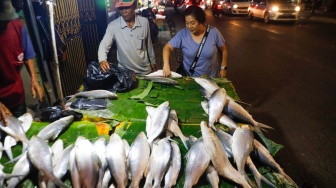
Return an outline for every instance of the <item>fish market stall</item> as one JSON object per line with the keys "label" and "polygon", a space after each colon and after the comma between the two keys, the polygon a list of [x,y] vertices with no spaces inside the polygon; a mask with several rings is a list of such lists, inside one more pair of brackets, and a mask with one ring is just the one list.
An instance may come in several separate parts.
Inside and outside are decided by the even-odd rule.
{"label": "fish market stall", "polygon": [[[42,161],[45,155],[52,159],[53,172],[59,181],[52,181],[58,186],[65,186],[80,187],[86,185],[85,181],[89,181],[98,187],[104,187],[112,183],[121,187],[164,187],[211,187],[212,183],[217,184],[221,187],[234,187],[238,184],[244,187],[297,187],[278,165],[267,165],[256,160],[257,154],[250,158],[250,153],[258,153],[258,148],[260,153],[268,153],[267,157],[274,155],[283,147],[264,137],[261,130],[269,126],[256,122],[252,122],[253,126],[238,122],[236,127],[221,124],[221,120],[216,121],[220,114],[214,116],[212,111],[217,111],[212,108],[218,104],[217,97],[224,100],[228,98],[242,105],[232,83],[226,79],[211,79],[220,89],[212,92],[217,94],[206,93],[192,77],[174,79],[177,83],[153,79],[139,79],[138,87],[128,92],[120,93],[108,100],[105,109],[75,110],[83,114],[83,118],[79,121],[65,120],[61,117],[56,127],[65,126],[50,137],[45,129],[52,123],[48,122],[33,122],[26,134],[27,139],[30,139],[27,152],[23,152],[24,144],[19,144],[12,147],[13,159],[24,153],[26,157]],[[11,182],[10,174],[18,175],[13,185],[22,185],[22,187],[37,187],[40,181],[37,175],[46,168],[26,162],[24,168],[27,168],[24,175],[17,165],[21,160],[8,163],[9,157],[4,153],[0,161],[3,166],[4,178],[3,185],[7,186]],[[60,141],[63,149],[43,155],[33,155],[35,144],[40,145],[41,153],[46,146],[39,138],[41,137],[48,141],[47,145],[53,150]],[[210,149],[218,144],[221,138],[220,134],[227,135],[232,141],[228,148],[223,147]],[[62,175],[56,176],[55,166],[65,160],[70,164]],[[252,143],[247,154],[240,153],[236,146],[243,145],[248,142]],[[95,151],[96,159],[89,158],[83,163],[86,153]],[[223,166],[225,162],[232,171],[233,177],[228,177]],[[76,179],[75,173],[83,173],[87,172],[86,176],[88,180]],[[128,156],[124,166],[114,161],[118,158],[124,158],[121,156]],[[97,149],[100,142],[104,143],[105,153]],[[68,154],[67,158],[55,157],[57,153]],[[105,173],[110,176],[106,183],[105,179],[100,175]],[[166,125],[172,123],[179,126],[173,128]],[[209,105],[201,105],[206,100]],[[225,110],[226,106],[218,106],[220,108]],[[217,156],[224,156],[217,161]],[[160,169],[153,166],[164,166]],[[94,172],[97,177],[91,178]],[[82,165],[90,163],[90,167]],[[52,180],[44,180],[44,184]],[[241,160],[239,156],[246,156]],[[157,155],[160,157],[154,157],[150,155]],[[114,151],[112,155],[109,151]]]}

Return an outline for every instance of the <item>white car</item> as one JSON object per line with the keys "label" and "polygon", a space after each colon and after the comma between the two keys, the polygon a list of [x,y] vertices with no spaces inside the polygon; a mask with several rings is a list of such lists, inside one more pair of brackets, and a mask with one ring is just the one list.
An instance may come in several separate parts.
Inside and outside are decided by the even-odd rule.
{"label": "white car", "polygon": [[294,4],[294,0],[252,0],[249,7],[248,12],[248,16],[251,21],[254,17],[255,17],[263,19],[265,23],[267,23],[272,20],[275,21],[297,21],[299,17],[300,10],[300,6],[298,6],[295,2]]}
{"label": "white car", "polygon": [[243,14],[247,15],[248,11],[248,8],[250,4],[250,1],[248,0],[224,0],[222,4],[223,10],[224,13],[231,14]]}

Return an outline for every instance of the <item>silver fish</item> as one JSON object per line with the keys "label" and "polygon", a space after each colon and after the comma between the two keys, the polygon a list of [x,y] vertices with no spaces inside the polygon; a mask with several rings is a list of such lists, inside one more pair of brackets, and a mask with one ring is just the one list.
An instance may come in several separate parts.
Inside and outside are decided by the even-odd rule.
{"label": "silver fish", "polygon": [[68,187],[61,180],[56,177],[55,176],[53,172],[53,168],[51,156],[50,148],[46,142],[46,141],[41,138],[37,136],[33,136],[30,140],[27,152],[29,159],[35,167],[39,170],[39,174],[40,174],[42,178],[42,182],[46,182],[49,186],[50,182],[54,183],[58,186],[63,187]]}
{"label": "silver fish", "polygon": [[[232,129],[232,131],[236,129],[238,125],[228,116],[222,113],[221,113],[220,117],[218,121],[221,124],[226,125],[231,131]],[[203,101],[202,100],[201,105],[204,111],[208,114],[208,103],[207,101]]]}
{"label": "silver fish", "polygon": [[[167,137],[162,139],[161,139],[153,149],[149,160],[149,169],[144,187],[147,188],[153,187],[154,188],[159,188],[164,175],[168,167],[171,155],[171,147],[170,142]],[[152,184],[152,183],[154,179],[154,184]]]}
{"label": "silver fish", "polygon": [[22,115],[23,116],[18,117],[18,121],[19,119],[22,123],[22,125],[24,132],[27,132],[31,126],[33,121],[33,118],[31,114],[30,113],[26,113]]}
{"label": "silver fish", "polygon": [[22,124],[18,119],[13,116],[6,114],[6,116],[8,124],[9,125],[5,126],[3,121],[0,121],[0,129],[5,132],[9,135],[13,137],[18,141],[19,140],[22,142],[23,146],[23,151],[27,148],[28,140],[24,131],[21,124]]}
{"label": "silver fish", "polygon": [[186,149],[188,150],[188,146],[187,144],[188,138],[184,136],[176,120],[177,118],[176,112],[175,110],[171,110],[169,116],[167,126],[167,128],[165,128],[176,136],[180,138]]}
{"label": "silver fish", "polygon": [[205,121],[201,121],[201,130],[205,148],[209,155],[212,163],[215,168],[220,175],[230,180],[235,182],[245,188],[250,188],[250,186],[246,181],[242,175],[232,166],[229,160],[219,139],[215,134],[213,130],[209,127]]}
{"label": "silver fish", "polygon": [[213,166],[212,164],[209,164],[207,168],[205,174],[206,172],[206,178],[209,183],[210,184],[212,188],[218,188],[219,186],[219,176],[216,170]]}
{"label": "silver fish", "polygon": [[17,142],[14,137],[13,137],[9,135],[7,135],[4,140],[4,142],[3,151],[4,149],[10,161],[13,161],[13,156],[11,148],[17,144]]}
{"label": "silver fish", "polygon": [[254,140],[254,155],[258,157],[262,163],[263,163],[268,166],[272,169],[279,173],[284,177],[291,183],[296,187],[298,187],[294,181],[287,175],[281,167],[275,160],[269,152],[260,142],[255,139]]}
{"label": "silver fish", "polygon": [[152,118],[155,114],[156,112],[156,108],[151,106],[146,106],[146,111],[148,115],[147,114],[146,125],[146,129],[147,137],[148,137],[149,132],[150,134],[152,123]]}
{"label": "silver fish", "polygon": [[[232,136],[229,134],[221,130],[217,130],[219,131],[216,131],[216,134],[220,140],[224,148],[226,153],[228,156],[228,158],[233,158],[232,149]],[[261,185],[261,181],[263,181],[272,187],[276,187],[274,185],[263,176],[260,174],[258,170],[255,166],[250,157],[249,155],[246,161],[246,164],[252,172],[255,178],[255,180],[258,186],[258,188],[262,188]]]}
{"label": "silver fish", "polygon": [[74,146],[74,144],[71,144],[65,148],[61,153],[60,157],[58,161],[54,166],[53,171],[56,177],[60,179],[65,175],[68,169],[68,166],[70,157],[70,153],[72,150]]}
{"label": "silver fish", "polygon": [[[110,172],[108,168],[106,168],[104,174],[101,186],[101,188],[108,188],[110,183],[109,182],[111,181],[112,177]],[[98,186],[96,187],[98,188]]]}
{"label": "silver fish", "polygon": [[272,127],[265,125],[254,120],[252,116],[240,105],[234,101],[230,100],[226,100],[224,108],[224,113],[242,122],[243,123],[251,124],[255,129],[256,131],[261,133],[261,128],[267,128],[271,129]]}
{"label": "silver fish", "polygon": [[178,85],[178,82],[170,78],[164,77],[150,77],[144,76],[139,79],[141,79],[150,80],[148,81],[153,81],[155,83],[170,85]]}
{"label": "silver fish", "polygon": [[203,139],[199,139],[194,142],[194,143],[186,155],[187,163],[186,161],[185,174],[184,188],[190,188],[196,184],[203,173],[204,173],[210,162],[210,157],[206,151],[205,148],[204,144]]}
{"label": "silver fish", "polygon": [[158,106],[155,112],[155,114],[156,115],[152,116],[152,119],[149,132],[147,132],[148,142],[151,144],[155,138],[157,138],[166,128],[170,109],[168,100]]}
{"label": "silver fish", "polygon": [[150,155],[150,147],[145,134],[144,132],[140,132],[135,139],[132,144],[128,155],[129,165],[130,170],[131,174],[131,182],[130,187],[133,188],[137,188],[139,187],[139,183],[143,177],[145,169],[146,169],[149,159]]}
{"label": "silver fish", "polygon": [[106,139],[103,137],[100,138],[94,142],[93,146],[94,146],[95,151],[97,154],[99,158],[101,163],[101,167],[99,169],[98,176],[98,180],[97,187],[101,187],[105,171],[108,165],[106,159],[106,154],[105,156],[106,150]]}
{"label": "silver fish", "polygon": [[178,177],[181,167],[181,153],[178,145],[174,142],[170,142],[172,150],[171,157],[169,165],[167,172],[165,176],[165,183],[164,188],[170,188],[174,186]]}
{"label": "silver fish", "polygon": [[54,167],[56,163],[58,163],[59,160],[62,154],[62,152],[64,148],[64,144],[62,139],[60,139],[56,140],[52,145],[51,147],[52,161]]}
{"label": "silver fish", "polygon": [[223,88],[219,88],[212,93],[210,98],[208,102],[208,110],[209,122],[209,126],[216,130],[214,124],[220,117],[222,113],[227,95],[225,89]]}
{"label": "silver fish", "polygon": [[[89,140],[82,136],[79,136],[76,140],[73,150],[75,153],[75,165],[77,169],[78,173],[78,180],[74,180],[78,182],[79,182],[79,186],[82,187],[96,187],[98,182],[98,176],[99,170],[101,166],[100,160],[97,154],[93,145]],[[71,157],[71,152],[70,154],[70,159]]]}
{"label": "silver fish", "polygon": [[77,167],[76,160],[76,152],[74,148],[70,151],[69,160],[69,169],[71,177],[71,182],[73,187],[76,188],[81,188],[80,178],[79,173],[79,171]]}
{"label": "silver fish", "polygon": [[[151,73],[147,75],[144,76],[148,77],[164,77],[163,74],[163,70],[158,70],[158,71]],[[179,74],[175,72],[171,71],[171,73],[170,77],[173,78],[182,78],[182,75]]]}
{"label": "silver fish", "polygon": [[45,127],[41,130],[39,132],[37,135],[39,137],[45,140],[55,140],[63,130],[67,129],[72,123],[74,119],[74,117],[73,115],[69,115],[71,116],[64,117],[51,123]]}
{"label": "silver fish", "polygon": [[117,94],[106,90],[92,90],[90,91],[83,91],[75,94],[75,97],[92,98],[101,99],[107,98],[110,99],[117,99]]}
{"label": "silver fish", "polygon": [[10,178],[6,183],[8,188],[13,188],[17,187],[17,186],[21,181],[22,180],[28,175],[32,164],[29,161],[27,157],[27,151],[25,151],[20,158],[16,163],[13,168],[12,175],[18,175],[20,176]]}
{"label": "silver fish", "polygon": [[234,132],[232,138],[232,151],[235,163],[236,163],[238,171],[252,187],[254,185],[249,178],[246,173],[244,168],[246,163],[246,161],[253,149],[253,139],[254,139],[252,130],[251,130],[249,125],[243,124],[238,127]]}
{"label": "silver fish", "polygon": [[106,157],[109,169],[112,176],[115,180],[118,188],[122,188],[126,187],[128,181],[127,168],[126,155],[125,150],[124,143],[118,134],[114,133],[110,136],[110,139],[106,147]]}

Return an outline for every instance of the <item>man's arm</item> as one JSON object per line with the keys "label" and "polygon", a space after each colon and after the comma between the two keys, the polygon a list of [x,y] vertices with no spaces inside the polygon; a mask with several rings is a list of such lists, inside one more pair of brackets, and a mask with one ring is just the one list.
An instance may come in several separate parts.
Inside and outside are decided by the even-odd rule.
{"label": "man's arm", "polygon": [[101,42],[100,43],[98,50],[98,60],[100,64],[100,66],[103,72],[106,72],[110,68],[108,63],[107,60],[107,55],[112,45],[114,40],[114,36],[111,24],[109,24],[106,30],[106,32]]}
{"label": "man's arm", "polygon": [[42,101],[43,99],[43,90],[38,81],[38,80],[34,64],[34,60],[32,59],[28,59],[30,60],[25,61],[25,64],[31,77],[31,90],[33,98],[37,97],[36,96],[36,91],[38,95],[39,96],[39,100]]}
{"label": "man's arm", "polygon": [[1,121],[3,120],[6,126],[7,124],[8,126],[8,122],[6,118],[6,114],[12,115],[12,114],[8,108],[1,102],[0,103],[0,121]]}

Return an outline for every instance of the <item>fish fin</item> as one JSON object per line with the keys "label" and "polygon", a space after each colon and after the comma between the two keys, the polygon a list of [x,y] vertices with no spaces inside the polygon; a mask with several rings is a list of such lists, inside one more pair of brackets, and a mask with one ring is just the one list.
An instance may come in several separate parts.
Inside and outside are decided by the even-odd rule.
{"label": "fish fin", "polygon": [[186,149],[189,150],[188,147],[187,143],[189,140],[189,138],[185,137],[183,140],[181,137],[181,140]]}
{"label": "fish fin", "polygon": [[252,105],[248,103],[242,101],[234,100],[236,103],[241,104],[248,106],[250,106],[251,108]]}
{"label": "fish fin", "polygon": [[[270,186],[274,188],[276,188],[276,186],[263,176],[261,174],[259,181],[261,180]],[[261,183],[260,181],[260,185],[261,187]],[[259,186],[259,185],[258,184],[258,186]]]}

